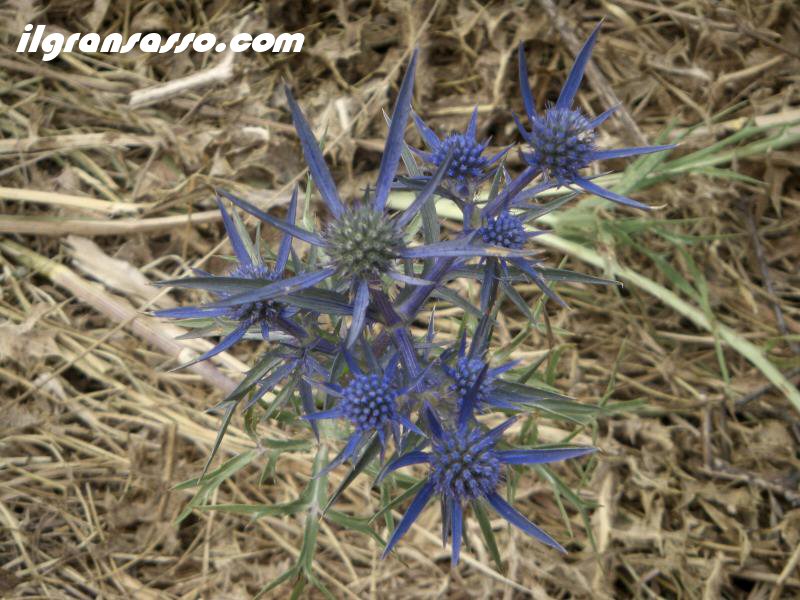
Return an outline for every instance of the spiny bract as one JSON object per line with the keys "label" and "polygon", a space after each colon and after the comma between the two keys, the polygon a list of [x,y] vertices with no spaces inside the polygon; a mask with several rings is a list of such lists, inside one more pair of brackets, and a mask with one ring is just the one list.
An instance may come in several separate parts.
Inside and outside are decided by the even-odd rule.
{"label": "spiny bract", "polygon": [[[249,321],[253,323],[259,323],[263,321],[270,322],[274,321],[282,306],[278,301],[267,300],[258,301],[227,307],[226,316],[236,321]],[[263,264],[241,264],[230,273],[228,277],[258,280],[263,280],[267,282],[273,282],[280,279],[281,274],[272,271]]]}

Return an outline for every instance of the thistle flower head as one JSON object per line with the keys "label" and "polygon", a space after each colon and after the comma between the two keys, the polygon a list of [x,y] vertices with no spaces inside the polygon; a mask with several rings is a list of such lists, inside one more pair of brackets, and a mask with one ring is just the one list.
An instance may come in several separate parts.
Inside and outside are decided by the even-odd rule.
{"label": "thistle flower head", "polygon": [[[456,362],[455,366],[444,365],[443,370],[454,381],[449,387],[450,391],[455,392],[459,401],[466,397],[467,393],[471,390],[478,380],[485,366],[485,362],[481,359],[462,356]],[[480,382],[477,392],[476,404],[479,405],[483,404],[489,400],[494,377],[487,373]]]}
{"label": "thistle flower head", "polygon": [[377,212],[367,206],[344,211],[340,218],[330,222],[325,234],[326,249],[332,261],[345,276],[371,279],[390,270],[392,261],[396,258],[398,249],[404,245],[403,234],[394,221],[390,220],[381,212]]}
{"label": "thistle flower head", "polygon": [[501,479],[501,466],[495,447],[495,439],[485,437],[485,432],[475,428],[465,434],[446,431],[442,432],[441,437],[433,441],[430,456],[430,479],[433,483],[435,493],[440,494],[448,500],[463,502],[483,497],[495,491]]}
{"label": "thistle flower head", "polygon": [[394,531],[384,550],[385,557],[408,530],[433,495],[441,496],[443,540],[452,539],[452,564],[458,563],[462,539],[464,510],[470,503],[485,500],[496,512],[510,523],[542,542],[562,552],[564,548],[549,535],[531,522],[503,499],[496,490],[503,478],[504,465],[541,464],[578,457],[595,451],[590,447],[574,447],[502,450],[497,448],[503,434],[514,422],[513,418],[488,431],[469,423],[462,410],[455,429],[445,429],[434,411],[427,405],[425,412],[430,430],[431,452],[412,450],[396,457],[384,467],[381,477],[399,468],[416,464],[427,464],[429,469],[427,478]]}
{"label": "thistle flower head", "polygon": [[340,400],[342,413],[354,426],[359,432],[363,432],[380,429],[397,418],[396,400],[399,393],[392,382],[376,374],[357,374],[344,389]]}
{"label": "thistle flower head", "polygon": [[392,356],[383,372],[363,372],[350,352],[344,349],[344,356],[352,373],[352,378],[346,386],[340,386],[336,384],[318,384],[337,399],[336,405],[331,409],[307,414],[303,417],[312,422],[323,419],[347,419],[353,426],[354,430],[342,451],[329,463],[324,472],[329,471],[356,455],[362,447],[377,436],[382,452],[386,450],[387,437],[390,433],[396,445],[400,444],[401,428],[423,434],[410,420],[399,405],[399,401],[415,384],[402,386],[397,369],[397,355]]}
{"label": "thistle flower head", "polygon": [[460,133],[452,133],[442,140],[438,147],[431,152],[431,164],[438,166],[443,162],[448,153],[452,152],[452,160],[447,171],[447,177],[461,183],[471,180],[479,180],[484,174],[485,169],[489,164],[488,157],[481,156],[486,144],[479,144],[475,139]]}
{"label": "thistle flower head", "polygon": [[[469,403],[468,410],[479,413],[489,408],[506,409],[513,408],[502,395],[497,393],[496,384],[500,382],[499,377],[514,367],[517,361],[507,362],[491,369],[482,356],[485,341],[480,341],[477,335],[473,337],[469,352],[467,351],[466,336],[462,336],[461,340],[457,348],[448,349],[441,356],[442,361],[441,366],[443,372],[452,382],[447,389],[455,395],[457,411],[462,412],[465,403]],[[455,359],[452,365],[447,362],[455,353]]]}
{"label": "thistle flower head", "polygon": [[[275,300],[257,300],[257,301],[234,305],[226,308],[226,317],[236,321],[248,321],[252,323],[274,323],[280,313],[286,308],[285,304]],[[264,281],[265,285],[280,278],[281,274],[259,263],[241,263],[229,273],[229,277]]]}
{"label": "thistle flower head", "polygon": [[493,167],[509,149],[505,149],[490,157],[482,155],[490,142],[489,138],[480,143],[476,138],[477,130],[477,106],[473,112],[465,133],[453,132],[442,139],[417,115],[412,113],[413,120],[428,149],[427,151],[410,148],[418,155],[430,164],[439,167],[448,155],[451,159],[446,172],[445,183],[451,186],[459,194],[466,194],[474,185],[484,181],[494,173]]}
{"label": "thistle flower head", "polygon": [[496,217],[488,217],[486,224],[479,229],[479,233],[484,243],[514,249],[518,249],[523,247],[525,242],[529,236],[526,233],[522,220],[508,212],[506,210]]}
{"label": "thistle flower head", "polygon": [[[485,244],[514,251],[518,251],[522,249],[528,239],[540,232],[529,232],[525,230],[524,220],[503,208],[495,217],[490,210],[484,209],[483,213],[484,225],[478,229],[477,233]],[[500,277],[500,271],[508,278],[509,274],[509,265],[513,265],[518,269],[547,296],[561,305],[566,306],[565,302],[550,288],[538,269],[539,261],[523,256],[511,256],[486,260],[483,277],[484,284],[481,295],[481,307],[485,310],[492,295],[491,287],[496,287]]]}
{"label": "thistle flower head", "polygon": [[[279,329],[295,337],[303,337],[307,333],[292,318],[298,310],[277,298],[280,294],[264,295],[260,297],[252,297],[251,286],[242,284],[241,280],[246,280],[263,282],[265,288],[274,288],[276,282],[282,278],[291,249],[292,237],[288,232],[282,239],[275,264],[272,269],[266,266],[256,247],[236,215],[229,214],[218,197],[217,203],[221,213],[224,226],[237,260],[236,266],[224,278],[200,271],[197,277],[168,281],[161,283],[181,287],[207,289],[217,297],[217,301],[197,306],[180,307],[155,311],[156,316],[172,318],[221,318],[235,322],[235,328],[224,336],[213,348],[184,366],[208,359],[226,350],[245,337],[252,326],[259,328],[263,338],[269,339],[271,330]],[[295,217],[297,202],[296,190],[290,202],[288,214],[292,221]]]}
{"label": "thistle flower head", "polygon": [[594,143],[596,135],[589,120],[578,110],[551,107],[542,114],[531,119],[531,131],[525,131],[525,139],[534,151],[526,156],[527,163],[538,168],[546,177],[555,179],[559,184],[566,185],[579,177],[578,171],[590,164],[593,159]]}
{"label": "thistle flower head", "polygon": [[[618,203],[646,210],[648,206],[606,189],[581,176],[579,171],[595,161],[645,154],[673,148],[673,145],[651,146],[601,150],[595,148],[596,128],[612,115],[616,108],[609,109],[594,119],[589,119],[579,110],[572,108],[573,101],[581,82],[600,28],[602,23],[596,26],[579,52],[555,104],[540,115],[535,109],[533,95],[528,83],[528,72],[523,45],[518,46],[519,78],[525,110],[531,127],[529,131],[515,116],[520,133],[533,151],[521,153],[531,169],[525,173],[527,180],[539,173],[552,180],[551,185],[575,185],[590,193]],[[539,191],[546,188],[537,185]]]}

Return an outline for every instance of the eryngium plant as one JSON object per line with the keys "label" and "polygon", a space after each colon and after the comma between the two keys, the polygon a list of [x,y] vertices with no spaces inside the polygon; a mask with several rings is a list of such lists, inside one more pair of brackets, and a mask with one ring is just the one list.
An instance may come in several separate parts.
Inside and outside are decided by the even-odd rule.
{"label": "eryngium plant", "polygon": [[[246,336],[267,340],[269,347],[238,388],[217,407],[225,413],[218,444],[236,407],[243,406],[247,428],[274,459],[277,451],[308,450],[314,441],[303,442],[303,431],[313,431],[319,444],[309,488],[295,503],[263,508],[264,514],[288,514],[308,509],[302,559],[286,575],[304,575],[319,587],[309,567],[319,517],[378,536],[364,518],[338,513],[330,506],[359,474],[370,475],[381,492],[382,509],[368,523],[373,526],[382,519],[391,530],[382,555],[389,555],[432,497],[440,498],[443,543],[451,542],[453,565],[459,561],[465,519],[470,511],[478,520],[489,552],[499,562],[487,508],[549,547],[564,552],[563,546],[504,499],[503,488],[512,493],[522,465],[531,465],[562,493],[566,488],[546,464],[590,455],[596,448],[570,445],[535,446],[535,420],[541,416],[585,424],[602,409],[579,403],[548,388],[528,383],[536,366],[497,360],[492,331],[505,299],[534,323],[548,297],[564,305],[548,281],[612,282],[540,265],[529,223],[586,191],[619,203],[641,208],[646,206],[600,187],[580,172],[595,161],[664,150],[669,146],[599,150],[594,131],[614,110],[591,118],[572,105],[598,32],[596,27],[577,57],[556,103],[540,113],[535,110],[522,45],[518,56],[522,103],[531,128],[519,122],[525,168],[512,179],[501,161],[508,149],[485,155],[488,140],[478,141],[477,109],[472,115],[465,132],[439,136],[410,109],[417,53],[412,56],[398,94],[376,180],[358,199],[343,199],[326,164],[318,141],[288,86],[287,101],[313,184],[306,191],[306,210],[315,187],[326,210],[297,224],[297,189],[282,220],[231,193],[220,190],[219,195],[285,236],[271,261],[244,230],[240,217],[218,202],[237,263],[225,276],[206,274],[166,283],[210,291],[213,300],[199,306],[162,311],[160,315],[218,323],[225,332],[220,343],[197,360],[209,358]],[[432,307],[434,302],[462,310],[459,341],[438,339]],[[442,240],[434,202],[443,196],[455,201],[463,212],[463,228]],[[258,437],[253,424],[270,417],[295,441],[268,442]],[[320,511],[326,474],[348,463],[351,470]],[[468,277],[480,283],[479,307],[457,293],[450,283]],[[532,282],[545,293],[533,312],[515,288]],[[206,496],[211,483],[233,472],[228,464],[194,482]],[[403,138],[411,115],[426,149],[409,148]],[[405,210],[391,210],[393,188],[414,196]],[[539,193],[561,185],[569,190],[552,202],[542,203]],[[394,526],[389,511],[410,499],[403,518]],[[415,337],[410,325],[427,314],[427,333]],[[337,456],[328,462],[327,447],[338,446]],[[401,158],[409,173],[398,177]],[[577,494],[567,498],[584,509]],[[417,465],[412,478],[405,469]]]}

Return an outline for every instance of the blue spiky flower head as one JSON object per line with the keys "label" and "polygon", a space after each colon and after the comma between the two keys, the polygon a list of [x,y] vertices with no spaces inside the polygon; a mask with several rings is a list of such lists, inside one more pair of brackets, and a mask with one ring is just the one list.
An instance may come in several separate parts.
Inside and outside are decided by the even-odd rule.
{"label": "blue spiky flower head", "polygon": [[434,492],[441,495],[448,501],[461,503],[483,497],[495,491],[501,480],[501,466],[495,446],[495,440],[486,437],[482,430],[475,428],[468,431],[466,435],[448,431],[442,431],[442,435],[432,441],[430,457],[430,478],[434,485]]}
{"label": "blue spiky flower head", "polygon": [[[250,321],[254,323],[273,323],[284,306],[279,300],[264,300],[227,307],[225,311],[227,318],[238,321]],[[280,278],[281,274],[260,263],[251,264],[245,263],[238,265],[229,273],[227,277],[261,281],[265,282],[265,285]]]}
{"label": "blue spiky flower head", "polygon": [[[526,231],[524,218],[502,207],[497,214],[489,203],[482,212],[483,225],[477,229],[477,234],[486,245],[512,252],[521,252],[527,241],[536,235],[540,235],[544,231]],[[508,279],[510,275],[509,265],[516,267],[549,298],[566,307],[566,303],[547,283],[538,269],[539,261],[522,255],[489,258],[485,261],[481,294],[481,307],[485,310],[493,293],[491,287],[497,285],[501,273]]]}
{"label": "blue spiky flower head", "polygon": [[413,431],[423,435],[417,426],[413,424],[400,404],[400,399],[415,387],[415,383],[402,385],[397,367],[397,355],[392,356],[383,372],[372,370],[364,372],[349,351],[342,350],[353,377],[343,386],[332,383],[323,384],[314,382],[337,399],[336,405],[330,409],[305,415],[305,419],[314,422],[325,419],[347,419],[354,429],[344,448],[327,466],[324,472],[329,471],[358,454],[359,450],[376,437],[380,443],[382,452],[386,450],[388,436],[393,436],[396,447],[400,443],[401,429]]}
{"label": "blue spiky flower head", "polygon": [[[485,362],[481,359],[464,356],[457,359],[456,364],[452,367],[445,365],[444,369],[453,381],[449,389],[457,394],[458,399],[464,398],[478,381],[485,366]],[[482,404],[489,398],[492,386],[492,379],[487,375],[482,378],[477,393],[477,403]]]}
{"label": "blue spiky flower head", "polygon": [[462,406],[453,429],[444,427],[435,412],[428,406],[424,409],[430,432],[431,451],[412,450],[394,458],[382,470],[380,478],[397,469],[416,464],[428,464],[428,476],[390,538],[383,553],[384,558],[405,534],[433,496],[437,495],[441,498],[443,543],[452,538],[451,563],[458,564],[462,539],[464,511],[470,504],[486,502],[499,514],[510,523],[549,546],[563,552],[564,548],[554,539],[511,506],[496,490],[503,480],[505,465],[540,464],[583,456],[596,450],[592,447],[573,447],[501,450],[498,446],[504,432],[515,422],[513,418],[488,431],[473,423],[468,406]]}
{"label": "blue spiky flower head", "polygon": [[580,176],[579,171],[590,164],[593,159],[595,133],[588,118],[580,110],[551,107],[540,117],[531,121],[532,129],[525,132],[525,139],[534,151],[526,156],[528,164],[540,169],[546,178],[553,178],[560,184],[568,184]]}
{"label": "blue spiky flower head", "polygon": [[602,21],[594,29],[580,51],[555,104],[548,107],[541,115],[536,111],[531,90],[528,83],[528,73],[523,44],[519,45],[519,77],[525,110],[530,124],[530,131],[515,117],[522,136],[532,149],[521,154],[532,170],[529,174],[538,173],[551,180],[553,185],[575,185],[588,192],[618,203],[647,210],[648,206],[606,189],[581,176],[580,171],[595,161],[650,153],[673,148],[669,145],[599,150],[595,146],[596,128],[612,115],[616,108],[610,109],[592,120],[572,105],[601,26]]}
{"label": "blue spiky flower head", "polygon": [[446,174],[445,184],[451,186],[458,195],[467,195],[480,183],[491,177],[494,172],[494,167],[507,152],[507,148],[490,157],[483,154],[491,139],[480,142],[476,139],[477,131],[477,118],[478,110],[476,106],[470,119],[467,129],[464,133],[454,132],[441,139],[417,114],[411,113],[415,125],[428,149],[424,151],[411,147],[413,151],[431,165],[438,167],[450,156],[451,157]]}
{"label": "blue spiky flower head", "polygon": [[347,277],[374,280],[384,273],[390,272],[392,264],[405,243],[403,233],[395,221],[387,219],[383,213],[374,211],[371,207],[363,206],[345,211],[340,218],[333,221],[329,224],[325,234],[327,252],[342,274]]}
{"label": "blue spiky flower head", "polygon": [[381,429],[397,419],[397,408],[396,403],[398,392],[394,382],[381,375],[372,373],[368,374],[359,373],[355,375],[346,387],[342,391],[341,402],[341,412],[353,425],[358,432],[364,432]]}
{"label": "blue spiky flower head", "polygon": [[[442,362],[442,370],[451,381],[448,390],[455,394],[457,410],[461,410],[464,402],[471,402],[475,412],[482,412],[488,407],[513,410],[514,406],[500,396],[495,394],[495,383],[498,377],[511,369],[516,365],[516,361],[509,362],[493,368],[478,354],[478,341],[474,337],[469,351],[467,351],[466,336],[462,335],[457,348],[452,348],[444,352],[440,358]],[[447,362],[455,353],[455,359],[452,365]]]}
{"label": "blue spiky flower head", "polygon": [[487,218],[486,223],[479,229],[479,233],[484,243],[499,246],[506,248],[518,249],[523,247],[525,243],[530,236],[526,233],[523,220],[507,211],[505,211],[496,217],[491,217]]}

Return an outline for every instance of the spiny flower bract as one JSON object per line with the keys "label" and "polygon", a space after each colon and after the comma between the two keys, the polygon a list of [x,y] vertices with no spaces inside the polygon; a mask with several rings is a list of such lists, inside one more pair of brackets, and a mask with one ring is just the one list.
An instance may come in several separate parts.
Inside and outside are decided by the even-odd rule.
{"label": "spiny flower bract", "polygon": [[[226,316],[236,321],[248,321],[267,324],[274,321],[280,309],[280,304],[273,300],[265,300],[233,306],[226,308]],[[279,278],[280,274],[269,269],[264,264],[242,264],[229,273],[229,277],[263,281],[267,283],[272,282]]]}

